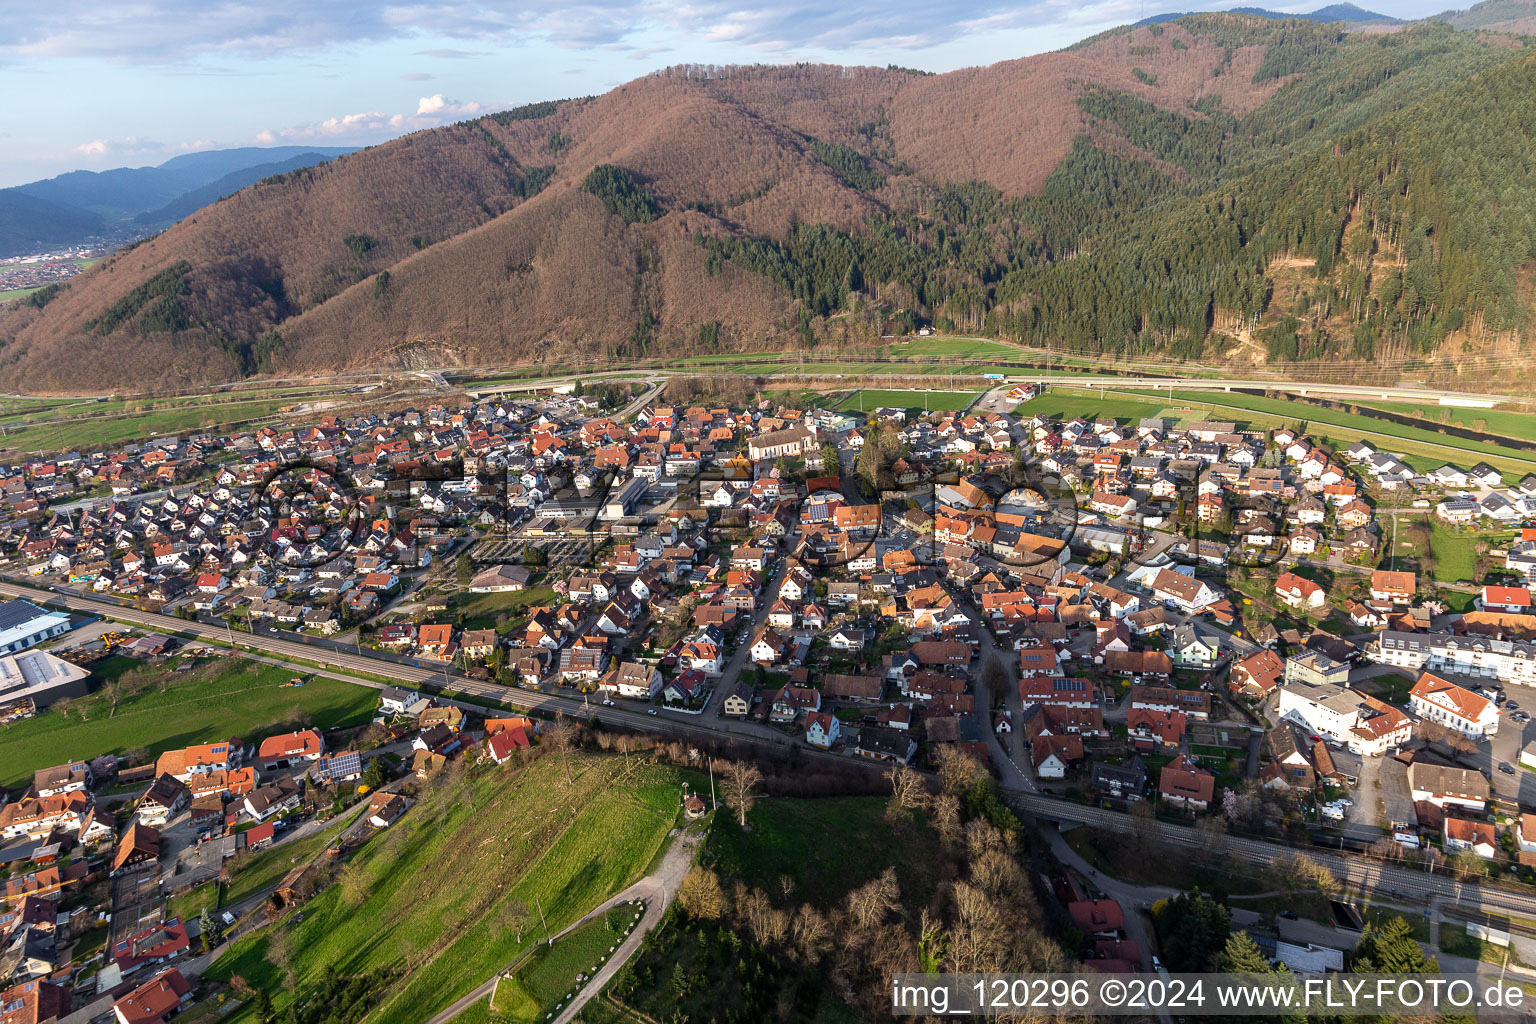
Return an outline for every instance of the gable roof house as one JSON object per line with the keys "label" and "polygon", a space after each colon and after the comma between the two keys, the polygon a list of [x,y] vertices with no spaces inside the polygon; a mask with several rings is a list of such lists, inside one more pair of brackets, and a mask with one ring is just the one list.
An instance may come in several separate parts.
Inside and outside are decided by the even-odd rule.
{"label": "gable roof house", "polygon": [[314,764],[325,752],[324,740],[316,730],[309,729],[265,738],[258,749],[257,761],[263,771],[273,771],[286,769],[304,764]]}
{"label": "gable roof house", "polygon": [[1200,767],[1186,754],[1181,753],[1161,770],[1159,789],[1162,800],[1189,809],[1203,810],[1208,807],[1214,796],[1215,775]]}
{"label": "gable roof house", "polygon": [[1492,737],[1498,730],[1500,712],[1498,706],[1488,699],[1438,676],[1425,672],[1410,691],[1410,701],[1413,711],[1422,719],[1443,725],[1476,740]]}

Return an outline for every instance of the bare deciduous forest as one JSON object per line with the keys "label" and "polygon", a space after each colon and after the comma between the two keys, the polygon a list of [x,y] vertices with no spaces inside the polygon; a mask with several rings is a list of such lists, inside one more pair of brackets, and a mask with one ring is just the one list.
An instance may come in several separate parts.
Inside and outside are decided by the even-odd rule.
{"label": "bare deciduous forest", "polygon": [[[1114,30],[1062,51],[938,76],[894,68],[673,66],[594,97],[544,103],[418,133],[254,185],[201,210],[159,235],[122,250],[38,301],[0,307],[0,382],[18,390],[168,388],[270,373],[494,363],[867,344],[895,321],[1093,352],[1151,352],[1216,360],[1367,359],[1378,353],[1501,352],[1525,339],[1535,188],[1499,140],[1536,127],[1536,76],[1523,41],[1431,23],[1388,34],[1351,36],[1331,26],[1230,15],[1196,15],[1165,24]],[[582,184],[598,168],[615,167],[650,214],[627,220]]]}

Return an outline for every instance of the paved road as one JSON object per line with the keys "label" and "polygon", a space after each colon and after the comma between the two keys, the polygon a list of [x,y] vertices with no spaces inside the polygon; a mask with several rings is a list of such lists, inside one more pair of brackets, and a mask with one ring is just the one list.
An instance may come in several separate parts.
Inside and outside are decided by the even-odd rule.
{"label": "paved road", "polygon": [[[558,1016],[553,1024],[564,1024],[598,993],[633,954],[646,934],[660,921],[669,900],[674,898],[695,856],[699,836],[685,829],[674,838],[656,871],[632,884],[556,934],[555,940],[621,903],[639,900],[647,902],[644,915],[639,923],[614,954]],[[488,997],[495,987],[499,973],[429,1020],[427,1024],[446,1024],[481,999]]]}

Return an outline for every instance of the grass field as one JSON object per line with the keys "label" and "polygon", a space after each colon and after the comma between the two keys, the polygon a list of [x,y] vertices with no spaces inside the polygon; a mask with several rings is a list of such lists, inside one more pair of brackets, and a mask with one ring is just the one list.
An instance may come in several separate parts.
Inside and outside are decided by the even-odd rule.
{"label": "grass field", "polygon": [[838,408],[847,411],[871,411],[877,408],[923,409],[929,411],[958,411],[967,408],[977,397],[979,392],[900,390],[874,390],[864,389],[852,393],[839,404]]}
{"label": "grass field", "polygon": [[1508,963],[1517,965],[1521,962],[1513,949],[1490,943],[1470,934],[1463,924],[1446,921],[1441,921],[1439,950],[1449,955],[1467,958],[1502,966],[1508,958]]}
{"label": "grass field", "polygon": [[964,358],[984,360],[1020,361],[1024,354],[1016,347],[983,339],[970,339],[930,337],[894,342],[884,348],[884,354],[893,357],[921,358],[928,357]]}
{"label": "grass field", "polygon": [[1477,534],[1450,529],[1436,520],[1431,520],[1430,527],[1431,532],[1430,547],[1434,560],[1433,579],[1443,582],[1473,582],[1478,560],[1476,545],[1479,539]]}
{"label": "grass field", "polygon": [[[293,999],[293,988],[319,984],[328,965],[345,976],[389,967],[402,972],[368,1019],[378,1021],[423,1021],[513,961],[542,935],[538,906],[554,932],[641,876],[659,853],[676,818],[681,771],[640,763],[627,775],[623,756],[577,754],[571,758],[572,781],[568,783],[560,759],[550,756],[523,768],[484,766],[457,780],[458,767],[421,793],[419,802],[395,825],[362,848],[344,867],[340,881],[304,906],[302,924],[292,927],[294,984],[287,982],[266,956],[271,928],[246,937],[210,968],[207,976],[227,981],[235,973],[269,992],[279,1011]],[[255,1013],[243,1010],[233,1020],[252,1021]]]}
{"label": "grass field", "polygon": [[1373,402],[1353,403],[1360,407],[1380,410],[1422,419],[1432,423],[1444,423],[1450,426],[1487,432],[1520,440],[1536,440],[1536,413],[1502,409],[1461,408],[1428,403]]}
{"label": "grass field", "polygon": [[582,925],[551,945],[539,945],[512,977],[501,980],[490,1007],[492,1013],[516,1024],[538,1024],[546,1019],[546,1014],[578,989],[577,975],[591,976],[611,954],[612,949],[623,941],[641,908],[639,904],[624,904]]}
{"label": "grass field", "polygon": [[[880,873],[888,863],[896,867],[902,891],[921,904],[916,894],[930,893],[938,881],[924,871],[936,861],[936,835],[928,827],[915,827],[898,842],[892,842],[891,827],[884,817],[887,799],[876,797],[839,797],[819,799],[777,799],[759,801],[749,816],[750,832],[744,832],[727,813],[716,817],[711,842],[716,867],[723,878],[740,880],[776,895],[782,891],[781,878],[789,878],[794,900],[827,906]],[[882,849],[879,856],[868,855],[874,845]]]}
{"label": "grass field", "polygon": [[185,893],[170,897],[167,903],[167,915],[180,917],[184,921],[197,919],[205,909],[211,911],[220,907],[220,883],[216,880],[199,885]]}
{"label": "grass field", "polygon": [[[1451,528],[1431,517],[1428,521],[1398,522],[1395,552],[1399,568],[1416,571],[1438,582],[1479,583],[1477,570],[1479,559],[1476,546],[1483,541],[1495,548],[1509,539],[1509,532],[1472,532]],[[1426,554],[1429,558],[1430,569],[1426,572]],[[1427,529],[1427,552],[1424,536]]]}
{"label": "grass field", "polygon": [[40,423],[8,429],[2,443],[8,448],[34,452],[112,445],[124,441],[205,428],[220,428],[241,422],[275,415],[279,408],[292,403],[281,399],[257,399],[206,406],[185,406],[99,418],[86,418]]}
{"label": "grass field", "polygon": [[294,676],[291,670],[236,658],[222,657],[207,661],[188,673],[172,671],[181,659],[172,659],[164,669],[144,668],[137,674],[138,663],[122,656],[104,661],[97,678],[134,677],[148,680],[148,688],[122,700],[114,713],[102,690],[75,701],[63,711],[52,707],[35,717],[0,728],[0,786],[14,787],[28,781],[35,770],[71,760],[145,747],[150,753],[237,736],[248,739],[262,735],[273,726],[305,720],[322,729],[366,723],[378,699],[373,689],[324,678],[310,679],[302,689],[279,686]]}
{"label": "grass field", "polygon": [[496,627],[496,616],[503,614],[510,616],[505,628],[510,629],[512,623],[527,607],[554,603],[557,598],[555,591],[547,587],[531,587],[524,590],[504,593],[470,594],[466,592],[456,596],[449,609],[454,612],[462,611],[464,616],[463,629],[480,629]]}

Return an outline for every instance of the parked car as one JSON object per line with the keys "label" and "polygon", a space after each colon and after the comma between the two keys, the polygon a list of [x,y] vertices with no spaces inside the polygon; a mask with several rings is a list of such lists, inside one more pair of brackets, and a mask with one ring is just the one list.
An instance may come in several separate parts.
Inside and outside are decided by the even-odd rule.
{"label": "parked car", "polygon": [[1503,773],[1510,775],[1516,774],[1515,770],[1511,764],[1507,762],[1501,762],[1498,766],[1498,770]]}

